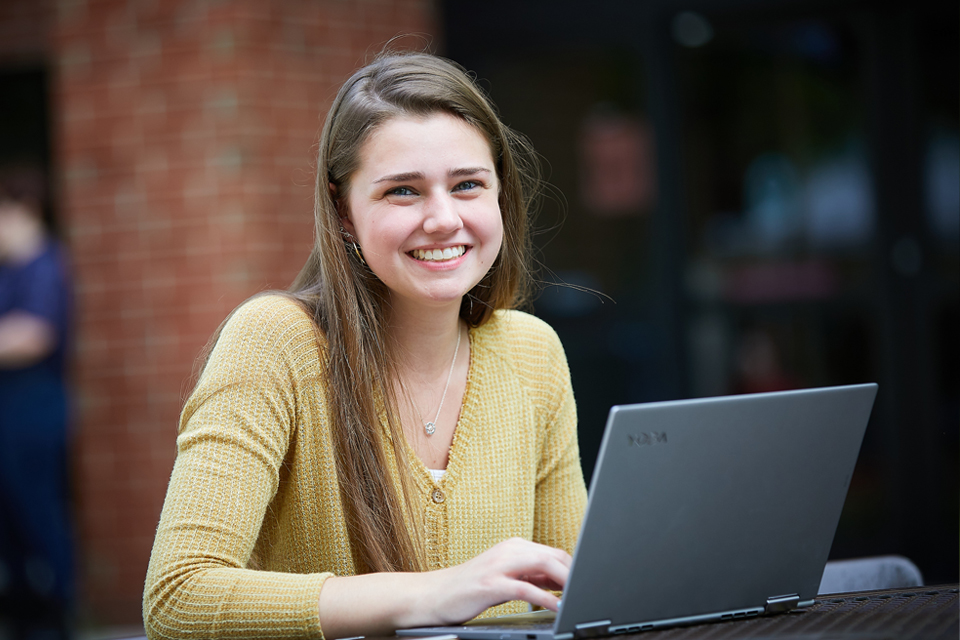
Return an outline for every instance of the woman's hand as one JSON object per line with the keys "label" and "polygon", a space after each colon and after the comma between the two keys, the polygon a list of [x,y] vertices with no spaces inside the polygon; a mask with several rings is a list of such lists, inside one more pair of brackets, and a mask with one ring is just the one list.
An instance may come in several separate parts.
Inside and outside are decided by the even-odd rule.
{"label": "woman's hand", "polygon": [[319,604],[321,625],[327,638],[391,634],[398,628],[455,624],[471,619],[489,607],[513,600],[521,600],[556,611],[559,599],[547,590],[561,590],[565,585],[572,559],[565,551],[515,538],[500,543],[465,563],[442,570],[420,573],[385,573],[328,579],[321,592]]}
{"label": "woman's hand", "polygon": [[512,600],[523,600],[535,605],[556,611],[559,603],[558,597],[546,590],[563,590],[572,560],[569,554],[564,551],[521,539],[515,538],[500,543],[474,558],[460,565],[436,572],[447,583],[443,589],[445,605],[438,611],[444,623],[454,624],[470,619],[483,612],[486,608]]}

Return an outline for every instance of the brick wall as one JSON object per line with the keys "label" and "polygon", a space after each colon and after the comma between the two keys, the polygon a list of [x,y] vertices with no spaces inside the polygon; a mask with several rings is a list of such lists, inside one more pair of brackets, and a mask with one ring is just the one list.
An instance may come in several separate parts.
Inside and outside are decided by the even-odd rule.
{"label": "brick wall", "polygon": [[243,299],[265,288],[287,286],[305,259],[311,243],[312,151],[324,112],[337,87],[364,58],[398,33],[434,33],[435,21],[431,0],[218,0],[59,0],[52,19],[50,45],[55,64],[55,151],[61,216],[73,257],[78,311],[76,362],[76,481],[83,600],[98,622],[115,624],[138,623],[143,578],[173,458],[177,419],[197,353],[224,316]]}

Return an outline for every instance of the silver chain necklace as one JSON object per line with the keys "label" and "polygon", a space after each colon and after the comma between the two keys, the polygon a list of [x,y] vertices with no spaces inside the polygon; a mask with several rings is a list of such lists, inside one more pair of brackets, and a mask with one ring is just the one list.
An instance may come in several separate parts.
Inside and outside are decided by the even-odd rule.
{"label": "silver chain necklace", "polygon": [[451,381],[459,349],[462,333],[461,329],[458,322],[458,336],[454,354],[447,380],[443,391],[435,419],[432,421],[424,423],[424,428],[427,436],[432,436],[436,430],[436,422],[439,418],[448,388]]}

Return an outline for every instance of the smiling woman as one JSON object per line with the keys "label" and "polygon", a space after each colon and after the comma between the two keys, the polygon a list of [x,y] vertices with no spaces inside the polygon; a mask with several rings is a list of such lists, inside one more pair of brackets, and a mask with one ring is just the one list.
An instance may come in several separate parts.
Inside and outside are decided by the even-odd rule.
{"label": "smiling woman", "polygon": [[542,322],[515,309],[526,296],[529,210],[538,185],[532,149],[499,121],[490,103],[458,65],[427,54],[386,55],[355,73],[343,86],[329,111],[320,143],[315,205],[316,243],[291,291],[257,296],[235,311],[213,338],[202,375],[181,415],[178,455],[156,537],[144,594],[144,618],[149,637],[336,637],[392,633],[396,628],[458,622],[483,614],[523,610],[530,603],[555,610],[566,578],[586,500],[576,437],[576,414],[565,354],[554,332]]}
{"label": "smiling woman", "polygon": [[503,230],[498,202],[499,187],[489,143],[477,129],[455,116],[441,113],[420,118],[395,117],[372,134],[361,148],[361,168],[352,176],[350,193],[341,224],[356,239],[371,270],[388,287],[392,318],[427,313],[434,316],[447,306],[447,316],[457,318],[462,298],[480,282],[500,252]]}

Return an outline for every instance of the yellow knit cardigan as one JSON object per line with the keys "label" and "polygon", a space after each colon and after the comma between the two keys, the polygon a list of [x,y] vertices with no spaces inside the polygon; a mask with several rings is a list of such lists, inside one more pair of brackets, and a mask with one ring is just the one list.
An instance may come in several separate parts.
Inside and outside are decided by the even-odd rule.
{"label": "yellow knit cardigan", "polygon": [[[324,347],[309,316],[290,299],[274,295],[256,298],[242,305],[226,324],[197,386],[182,411],[177,455],[151,557],[144,593],[144,620],[149,638],[322,638],[318,610],[319,592],[328,576],[355,574],[343,517],[331,444],[323,359]],[[507,538],[519,536],[573,552],[586,501],[577,443],[575,406],[565,355],[556,334],[543,322],[522,312],[504,311],[470,333],[471,355],[468,382],[445,476],[437,483],[409,448],[414,484],[413,507],[421,509],[426,568],[437,569],[462,563]],[[521,610],[516,602],[489,609],[488,614]],[[396,461],[389,450],[389,472],[397,477]],[[255,553],[258,569],[246,568]]]}

